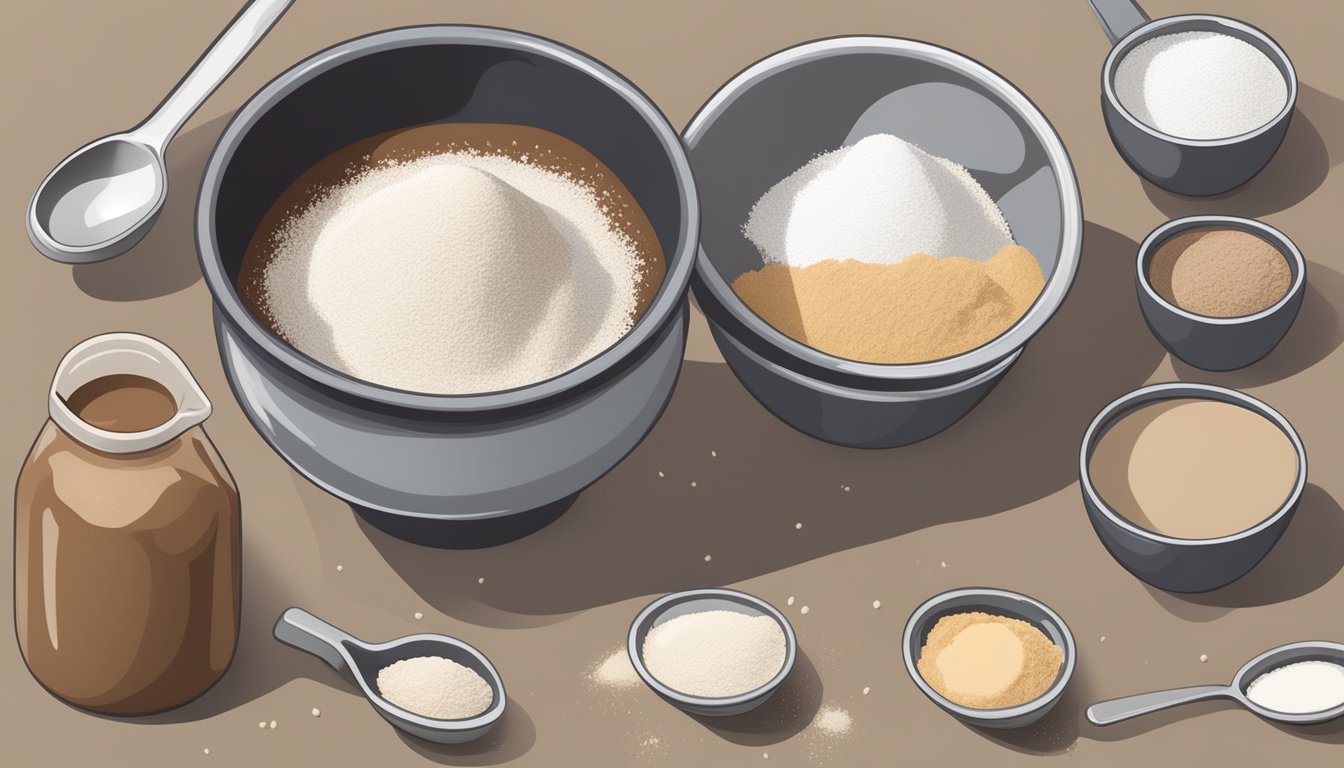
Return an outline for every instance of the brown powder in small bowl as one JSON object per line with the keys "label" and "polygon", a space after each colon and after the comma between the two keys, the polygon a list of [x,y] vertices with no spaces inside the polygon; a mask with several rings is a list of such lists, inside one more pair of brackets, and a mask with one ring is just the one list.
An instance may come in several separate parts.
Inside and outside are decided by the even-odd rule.
{"label": "brown powder in small bowl", "polygon": [[1036,627],[1026,621],[978,612],[943,615],[931,630],[920,653],[917,668],[922,678],[943,697],[962,706],[979,709],[1012,707],[1031,701],[1046,692],[1055,682],[1064,659],[1063,650]]}
{"label": "brown powder in small bowl", "polygon": [[1152,258],[1148,271],[1151,285],[1162,298],[1188,312],[1209,317],[1225,318],[1251,315],[1271,307],[1286,295],[1292,283],[1292,272],[1287,259],[1274,245],[1258,235],[1238,229],[1198,229],[1176,235],[1162,244]]}

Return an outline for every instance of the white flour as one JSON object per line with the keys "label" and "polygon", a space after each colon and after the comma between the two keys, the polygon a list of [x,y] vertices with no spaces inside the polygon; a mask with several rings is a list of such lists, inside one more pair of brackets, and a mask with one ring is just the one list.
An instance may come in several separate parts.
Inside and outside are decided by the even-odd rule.
{"label": "white flour", "polygon": [[829,259],[852,259],[873,263],[896,263],[919,251],[936,257],[959,256],[985,261],[1014,240],[998,206],[964,167],[944,158],[936,157],[895,136],[877,133],[849,146],[819,156],[768,190],[753,207],[743,231],[768,262],[800,267]]}
{"label": "white flour", "polygon": [[467,719],[485,712],[493,702],[493,693],[488,683],[474,670],[443,657],[427,656],[400,660],[380,670],[376,682],[379,693],[388,701],[397,706],[423,716],[436,719]]}
{"label": "white flour", "polygon": [[641,659],[651,675],[665,685],[684,694],[707,697],[729,697],[752,691],[770,681],[783,666],[786,654],[786,639],[778,623],[770,616],[751,616],[733,611],[714,610],[681,615],[655,626],[645,637]]}
{"label": "white flour", "polygon": [[1121,61],[1115,71],[1114,89],[1121,105],[1143,123],[1168,135],[1197,140],[1223,139],[1252,131],[1274,119],[1287,103],[1287,83],[1271,59],[1251,44],[1229,35],[1203,31],[1190,31],[1156,37],[1135,47]]}
{"label": "white flour", "polygon": [[1276,668],[1256,678],[1247,689],[1247,699],[1268,709],[1289,714],[1303,714],[1324,711],[1344,704],[1344,666],[1326,661],[1305,661]]}
{"label": "white flour", "polygon": [[375,168],[332,190],[284,225],[277,235],[277,254],[265,270],[263,304],[283,336],[300,351],[361,380],[422,393],[463,394],[497,391],[536,383],[574,368],[614,344],[632,325],[642,264],[631,241],[613,227],[592,190],[565,176],[502,156],[450,153]]}

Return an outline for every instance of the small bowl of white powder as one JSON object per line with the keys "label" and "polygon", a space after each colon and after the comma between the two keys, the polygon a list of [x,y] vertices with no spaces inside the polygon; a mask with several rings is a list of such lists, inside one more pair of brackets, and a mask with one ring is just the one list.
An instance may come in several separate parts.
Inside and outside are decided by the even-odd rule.
{"label": "small bowl of white powder", "polygon": [[1136,8],[1119,19],[1099,12],[1103,27],[1114,46],[1102,69],[1102,105],[1107,128],[1119,153],[1140,176],[1169,191],[1187,195],[1214,195],[1233,189],[1255,176],[1273,157],[1287,132],[1298,90],[1295,70],[1285,51],[1265,32],[1241,21],[1213,15],[1181,15],[1150,21]]}
{"label": "small bowl of white powder", "polygon": [[627,645],[630,660],[640,678],[661,697],[681,709],[695,715],[715,717],[742,714],[758,707],[773,695],[793,669],[797,653],[797,639],[790,624],[777,609],[755,596],[727,589],[696,589],[665,595],[644,608],[630,626]]}

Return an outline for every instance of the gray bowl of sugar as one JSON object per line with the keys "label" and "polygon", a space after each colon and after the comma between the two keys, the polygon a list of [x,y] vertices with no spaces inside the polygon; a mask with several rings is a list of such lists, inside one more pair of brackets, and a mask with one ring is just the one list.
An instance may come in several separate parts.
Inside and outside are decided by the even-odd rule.
{"label": "gray bowl of sugar", "polygon": [[1079,472],[1084,505],[1097,536],[1120,565],[1147,584],[1172,592],[1191,593],[1214,590],[1239,579],[1255,567],[1276,544],[1293,518],[1307,480],[1307,456],[1301,440],[1288,420],[1264,402],[1234,390],[1206,384],[1170,383],[1146,386],[1122,396],[1104,407],[1087,428],[1080,451]]}
{"label": "gray bowl of sugar", "polygon": [[[338,44],[303,61],[275,78],[236,112],[207,162],[196,213],[197,244],[205,279],[214,299],[216,334],[226,375],[246,416],[274,450],[304,477],[345,501],[375,526],[418,543],[450,547],[483,546],[524,535],[555,519],[575,497],[631,452],[662,414],[680,369],[688,319],[687,292],[697,238],[699,205],[682,142],[655,105],[631,83],[599,62],[559,43],[508,30],[463,26],[425,26],[384,31]],[[358,377],[287,341],[252,311],[239,284],[252,239],[296,181],[334,155],[393,132],[447,128],[468,131],[483,125],[512,132],[541,130],[576,145],[620,180],[648,219],[648,240],[658,243],[665,272],[630,328],[593,356],[544,380],[500,389],[438,394]],[[375,372],[389,376],[420,365],[423,355],[412,354]],[[383,290],[377,261],[350,286]]]}
{"label": "gray bowl of sugar", "polygon": [[669,594],[650,603],[636,616],[628,632],[627,651],[638,676],[660,697],[690,714],[709,717],[724,717],[746,713],[762,705],[778,690],[793,669],[797,654],[797,639],[789,622],[775,607],[754,596],[728,589],[696,589]]}
{"label": "gray bowl of sugar", "polygon": [[[958,719],[975,726],[992,729],[1013,729],[1033,724],[1051,711],[1063,695],[1075,669],[1077,652],[1072,633],[1062,618],[1046,605],[1028,596],[1005,590],[985,588],[961,588],[935,595],[916,608],[907,621],[902,638],[902,653],[906,670],[918,688],[933,702]],[[924,650],[941,619],[967,614],[981,614],[1026,623],[1057,649],[1058,667],[1054,676],[1043,681],[1041,692],[1029,700],[1016,705],[985,708],[966,706],[947,697],[926,679],[920,668]]]}
{"label": "gray bowl of sugar", "polygon": [[[1190,364],[1207,370],[1224,371],[1246,367],[1267,355],[1289,331],[1301,308],[1306,286],[1306,261],[1294,243],[1279,230],[1256,220],[1227,216],[1192,216],[1169,221],[1151,232],[1138,249],[1136,280],[1139,305],[1150,330],[1171,353]],[[1183,306],[1178,272],[1185,276],[1185,291],[1194,295],[1191,304],[1205,313]],[[1216,317],[1207,312],[1221,310]]]}
{"label": "gray bowl of sugar", "polygon": [[[1055,312],[1072,284],[1081,250],[1083,217],[1077,185],[1066,150],[1048,121],[1023,93],[990,69],[956,52],[923,42],[885,37],[840,37],[806,43],[769,56],[739,73],[708,100],[683,132],[702,198],[701,242],[692,287],[721,352],[738,379],[762,405],[787,424],[818,439],[851,447],[886,448],[917,442],[950,426],[971,410],[1009,370],[1025,346]],[[905,156],[959,164],[980,189],[971,196],[999,210],[1004,233],[1034,256],[1043,288],[1003,330],[950,354],[919,358],[922,362],[876,363],[823,351],[779,329],[739,296],[734,283],[767,267],[767,258],[743,230],[759,198],[822,153],[857,152],[869,139],[906,149],[914,145],[929,157],[908,152]],[[891,303],[858,300],[857,304],[895,306]],[[933,210],[920,227],[943,213]],[[918,327],[926,314],[903,326]],[[862,226],[838,236],[864,233]],[[789,228],[775,225],[776,237]],[[968,223],[949,213],[948,221]]]}
{"label": "gray bowl of sugar", "polygon": [[1274,156],[1287,133],[1298,91],[1295,69],[1284,50],[1265,32],[1241,21],[1214,15],[1183,15],[1151,20],[1132,0],[1091,0],[1112,47],[1101,71],[1101,105],[1106,126],[1117,151],[1136,173],[1159,187],[1178,194],[1204,196],[1228,192],[1254,177]]}

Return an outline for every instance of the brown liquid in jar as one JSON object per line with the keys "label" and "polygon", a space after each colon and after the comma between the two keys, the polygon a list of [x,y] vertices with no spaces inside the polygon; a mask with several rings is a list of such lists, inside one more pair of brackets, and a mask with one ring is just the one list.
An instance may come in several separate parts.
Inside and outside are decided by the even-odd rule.
{"label": "brown liquid in jar", "polygon": [[326,192],[364,171],[385,163],[405,162],[432,155],[467,151],[507,157],[570,177],[592,189],[599,200],[607,201],[611,227],[629,238],[643,264],[632,322],[637,322],[649,308],[663,281],[666,269],[664,254],[650,220],[628,189],[607,166],[582,146],[558,134],[531,126],[490,123],[436,123],[395,130],[366,138],[328,155],[298,177],[275,201],[260,222],[244,254],[237,285],[240,299],[257,320],[279,337],[285,338],[265,306],[265,270],[275,255],[276,237],[290,217],[303,211]]}
{"label": "brown liquid in jar", "polygon": [[[52,693],[76,706],[116,715],[154,713],[184,704],[212,686],[227,671],[236,647],[240,609],[240,502],[234,481],[201,427],[194,426],[162,445],[135,453],[112,454],[90,448],[48,419],[22,468],[15,496],[15,619],[20,648],[32,674]],[[163,384],[138,376],[117,373],[84,384],[64,402],[86,424],[121,432],[143,431],[163,424],[177,413],[177,403]]]}
{"label": "brown liquid in jar", "polygon": [[96,379],[80,387],[65,400],[66,404],[79,419],[92,426],[109,431],[126,433],[144,431],[157,427],[172,419],[176,412],[176,404],[172,394],[160,383],[148,378],[131,374],[114,374]]}

